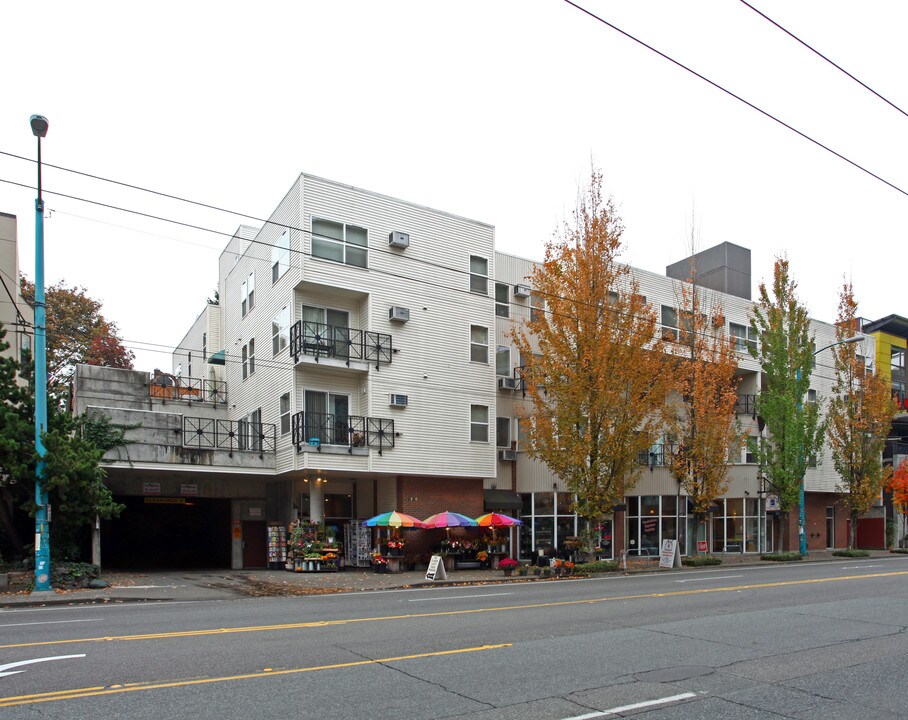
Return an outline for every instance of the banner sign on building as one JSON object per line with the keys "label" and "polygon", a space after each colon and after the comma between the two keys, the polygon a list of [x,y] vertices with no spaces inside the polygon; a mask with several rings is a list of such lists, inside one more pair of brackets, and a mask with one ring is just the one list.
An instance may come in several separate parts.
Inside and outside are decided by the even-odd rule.
{"label": "banner sign on building", "polygon": [[143,495],[161,495],[161,484],[158,482],[143,482],[142,487]]}

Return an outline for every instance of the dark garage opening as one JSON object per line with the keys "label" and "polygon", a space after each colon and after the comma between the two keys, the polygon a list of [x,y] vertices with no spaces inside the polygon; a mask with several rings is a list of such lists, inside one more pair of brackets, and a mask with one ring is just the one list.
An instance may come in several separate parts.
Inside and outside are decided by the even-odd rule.
{"label": "dark garage opening", "polygon": [[227,568],[231,567],[231,525],[230,500],[203,498],[173,498],[120,496],[114,500],[127,506],[118,518],[101,524],[102,566],[113,569],[182,569]]}

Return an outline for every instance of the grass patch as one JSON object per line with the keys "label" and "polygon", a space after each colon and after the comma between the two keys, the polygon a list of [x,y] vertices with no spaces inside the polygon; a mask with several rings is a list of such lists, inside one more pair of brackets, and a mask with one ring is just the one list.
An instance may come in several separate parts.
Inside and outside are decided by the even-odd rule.
{"label": "grass patch", "polygon": [[830,553],[834,556],[841,557],[849,557],[853,558],[858,557],[869,557],[870,555],[869,551],[860,549],[848,549],[844,550],[837,550]]}
{"label": "grass patch", "polygon": [[795,552],[780,552],[776,553],[765,553],[760,555],[760,559],[766,561],[785,562],[800,561],[804,558],[799,553]]}
{"label": "grass patch", "polygon": [[701,556],[682,557],[682,565],[686,567],[692,567],[713,566],[722,564],[722,559],[720,558],[707,555]]}
{"label": "grass patch", "polygon": [[576,564],[574,568],[574,574],[588,574],[609,572],[613,572],[619,570],[617,561],[593,561],[595,562],[581,563]]}
{"label": "grass patch", "polygon": [[902,554],[908,554],[908,548],[895,548],[890,550],[891,553]]}

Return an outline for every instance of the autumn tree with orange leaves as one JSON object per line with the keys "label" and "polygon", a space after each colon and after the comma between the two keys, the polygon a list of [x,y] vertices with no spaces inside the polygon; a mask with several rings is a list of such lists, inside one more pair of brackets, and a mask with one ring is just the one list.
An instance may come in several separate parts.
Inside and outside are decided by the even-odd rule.
{"label": "autumn tree with orange leaves", "polygon": [[892,500],[895,510],[903,516],[903,522],[908,513],[908,458],[904,458],[895,470],[889,483],[887,489],[892,495]]}
{"label": "autumn tree with orange leaves", "polygon": [[530,402],[520,418],[528,434],[528,454],[546,463],[576,496],[575,511],[593,521],[612,511],[638,480],[641,468],[636,459],[651,446],[661,431],[662,414],[670,384],[663,357],[661,339],[656,338],[656,314],[639,293],[639,287],[628,266],[618,262],[623,226],[611,199],[602,199],[602,175],[593,171],[590,184],[578,202],[573,225],[567,225],[547,243],[544,262],[536,266],[530,276],[534,294],[545,299],[547,312],[535,312],[511,332],[524,364],[523,378]]}
{"label": "autumn tree with orange leaves", "polygon": [[858,354],[855,343],[842,343],[847,339],[859,335],[860,327],[851,282],[845,282],[841,288],[836,328],[837,345],[832,348],[836,377],[827,415],[827,435],[831,448],[834,465],[839,475],[837,489],[850,515],[849,549],[854,547],[859,519],[879,497],[892,474],[892,466],[883,466],[882,456],[892,418],[897,409],[892,397],[890,384],[882,377],[867,369],[863,357]]}
{"label": "autumn tree with orange leaves", "polygon": [[722,306],[717,302],[708,303],[696,281],[696,269],[692,266],[690,282],[681,285],[679,292],[678,328],[668,336],[676,387],[666,417],[667,428],[675,442],[671,453],[670,470],[688,496],[698,523],[704,522],[710,506],[728,491],[729,452],[740,444],[741,434],[735,414],[738,379],[736,375],[737,361],[733,339],[728,336]]}

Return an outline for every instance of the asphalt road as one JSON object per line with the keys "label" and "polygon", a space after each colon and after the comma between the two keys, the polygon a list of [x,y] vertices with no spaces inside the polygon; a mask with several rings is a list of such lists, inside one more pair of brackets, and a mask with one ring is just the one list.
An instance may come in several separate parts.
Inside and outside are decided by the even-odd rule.
{"label": "asphalt road", "polygon": [[0,612],[0,717],[5,718],[370,718],[437,718],[575,720],[621,715],[654,718],[857,718],[866,719],[908,717],[908,694],[903,683],[908,660],[908,559],[901,556],[865,561],[732,568],[557,582],[434,588],[335,595],[202,602],[105,605],[14,609]]}

